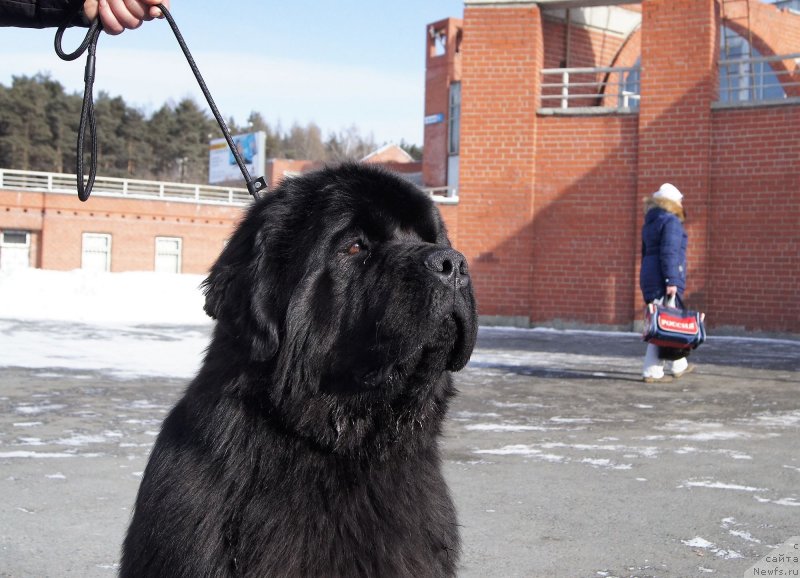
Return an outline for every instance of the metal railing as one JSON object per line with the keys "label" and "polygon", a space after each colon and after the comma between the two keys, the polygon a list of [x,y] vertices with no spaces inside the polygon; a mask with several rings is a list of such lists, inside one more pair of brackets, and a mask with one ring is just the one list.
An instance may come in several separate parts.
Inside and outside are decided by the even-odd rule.
{"label": "metal railing", "polygon": [[731,104],[751,102],[769,103],[800,99],[800,53],[763,57],[749,57],[719,60],[720,86],[719,102],[723,104]]}
{"label": "metal railing", "polygon": [[[246,188],[231,188],[192,184],[169,182],[139,180],[97,176],[93,190],[93,196],[196,203],[240,206],[249,204],[251,197]],[[76,175],[0,168],[0,189],[76,195]],[[455,204],[459,202],[456,189],[449,187],[422,188],[437,202],[445,204]]]}
{"label": "metal railing", "polygon": [[[251,197],[246,189],[229,188],[203,185],[167,182],[139,180],[97,176],[93,191],[94,196],[187,202],[207,204],[243,205],[248,203]],[[76,175],[0,168],[0,189],[7,189],[76,195]]]}
{"label": "metal railing", "polygon": [[575,108],[598,107],[626,110],[638,108],[639,95],[639,67],[599,67],[595,68],[562,68],[542,69],[541,108],[566,110]]}

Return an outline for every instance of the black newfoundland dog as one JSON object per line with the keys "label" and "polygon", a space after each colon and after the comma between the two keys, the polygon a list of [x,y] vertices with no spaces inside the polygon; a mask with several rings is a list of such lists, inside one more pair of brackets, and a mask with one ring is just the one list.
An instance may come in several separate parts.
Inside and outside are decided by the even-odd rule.
{"label": "black newfoundland dog", "polygon": [[460,547],[455,510],[441,471],[437,441],[454,387],[449,372],[463,368],[472,353],[477,331],[476,309],[465,257],[451,248],[440,214],[428,196],[410,184],[383,171],[351,163],[288,180],[253,204],[205,280],[206,312],[218,321],[201,370],[165,421],[146,468],[123,549],[120,575],[124,578],[284,577],[439,577],[455,575]]}

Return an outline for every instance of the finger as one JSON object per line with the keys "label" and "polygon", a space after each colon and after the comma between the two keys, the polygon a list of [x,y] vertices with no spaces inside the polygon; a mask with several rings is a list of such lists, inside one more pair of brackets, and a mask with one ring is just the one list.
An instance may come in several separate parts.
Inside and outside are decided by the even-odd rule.
{"label": "finger", "polygon": [[101,0],[101,11],[103,3],[107,3],[117,22],[125,28],[130,29],[138,28],[142,22],[141,18],[137,18],[136,15],[131,12],[126,4],[125,0]]}
{"label": "finger", "polygon": [[83,11],[84,15],[89,22],[93,22],[97,18],[98,12],[98,0],[85,0],[83,7]]}
{"label": "finger", "polygon": [[151,5],[149,9],[149,14],[150,18],[163,18],[163,15],[160,9],[155,5],[159,4],[163,4],[168,10],[170,6],[168,0],[143,0]]}
{"label": "finger", "polygon": [[116,16],[109,5],[107,0],[100,0],[98,10],[99,16],[105,32],[110,35],[117,35],[124,31],[124,26],[117,20]]}
{"label": "finger", "polygon": [[149,19],[148,14],[149,6],[145,5],[138,0],[124,0],[125,7],[130,14],[139,21],[141,21],[145,19]]}

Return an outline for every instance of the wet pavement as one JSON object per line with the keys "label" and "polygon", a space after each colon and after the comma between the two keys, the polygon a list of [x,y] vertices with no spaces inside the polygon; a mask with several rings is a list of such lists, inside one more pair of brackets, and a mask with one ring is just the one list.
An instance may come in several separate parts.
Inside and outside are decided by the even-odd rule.
{"label": "wet pavement", "polygon": [[[712,338],[691,356],[697,371],[669,384],[643,384],[639,378],[643,343],[633,334],[482,329],[472,362],[456,376],[460,392],[452,406],[443,441],[444,467],[459,513],[464,547],[460,577],[741,576],[757,561],[800,531],[800,341]],[[181,393],[187,379],[130,376],[108,371],[69,369],[54,367],[0,368],[0,577],[114,577],[121,542],[147,455],[164,415]],[[154,358],[164,341],[158,328],[150,328]],[[208,328],[185,328],[194,337]],[[146,349],[136,351],[147,364]],[[36,323],[23,330],[37,332]]]}

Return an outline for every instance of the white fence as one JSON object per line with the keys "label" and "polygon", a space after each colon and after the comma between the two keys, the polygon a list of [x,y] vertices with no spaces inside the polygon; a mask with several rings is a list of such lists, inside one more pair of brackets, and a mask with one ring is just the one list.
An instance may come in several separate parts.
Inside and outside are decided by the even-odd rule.
{"label": "white fence", "polygon": [[[126,179],[98,176],[95,181],[92,193],[95,196],[141,199],[152,199],[211,204],[243,205],[248,203],[251,197],[246,189],[240,189],[178,183]],[[76,175],[7,169],[0,168],[0,189],[6,189],[77,195]]]}

